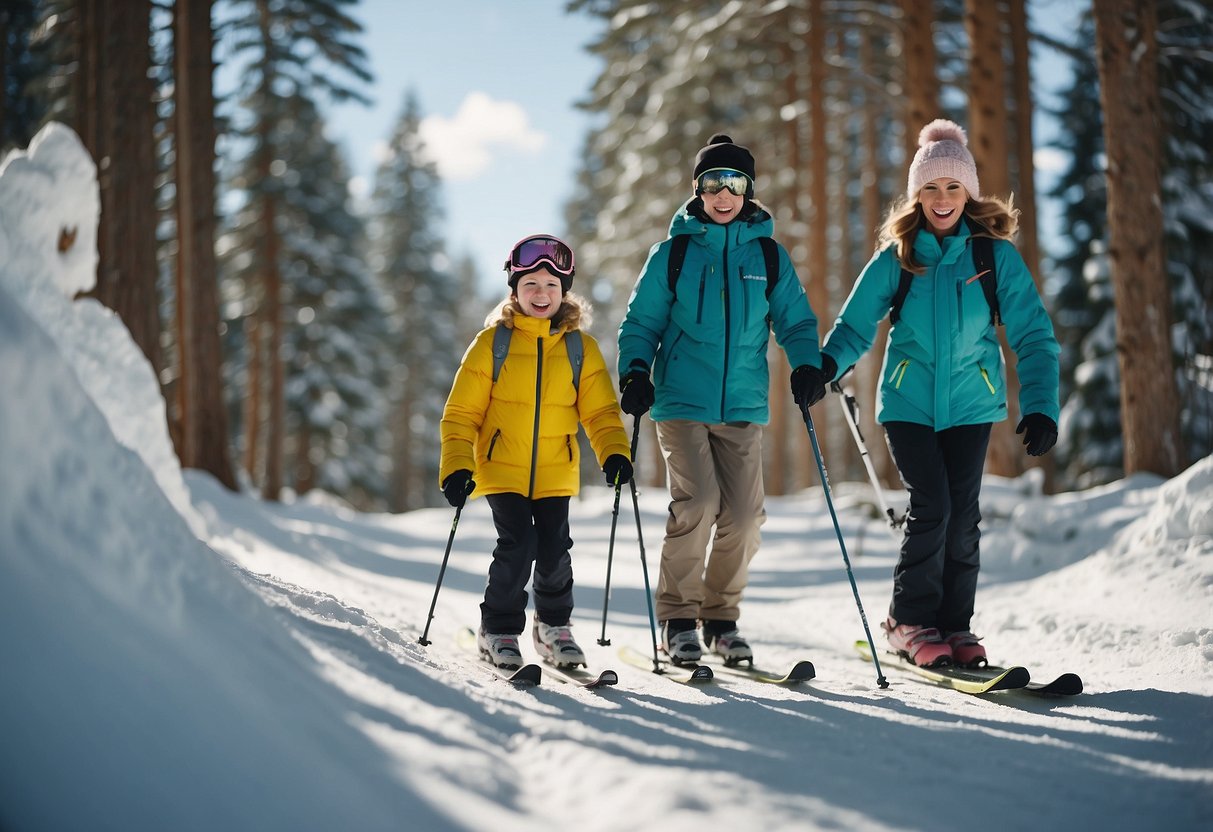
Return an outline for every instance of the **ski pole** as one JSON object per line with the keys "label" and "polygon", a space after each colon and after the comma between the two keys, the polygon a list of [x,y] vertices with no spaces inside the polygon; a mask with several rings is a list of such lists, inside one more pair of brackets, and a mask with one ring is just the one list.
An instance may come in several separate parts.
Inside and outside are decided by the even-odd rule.
{"label": "ski pole", "polygon": [[[610,592],[610,583],[617,524],[621,497],[622,485],[618,480],[615,485],[615,490],[608,553],[608,559],[604,592],[602,628],[601,634],[597,641],[600,646],[610,646],[610,640],[606,638],[606,626]],[[635,461],[636,443],[637,434],[634,434],[631,449],[631,454],[634,466]]]}
{"label": "ski pole", "polygon": [[896,535],[905,520],[904,516],[899,518],[887,502],[858,423],[858,405],[855,396],[841,386],[839,381],[831,382],[832,389],[840,395],[840,403],[847,417],[847,423],[861,456],[864,465],[882,511],[888,520],[891,531]]}
{"label": "ski pole", "polygon": [[662,673],[658,654],[656,622],[653,601],[650,586],[638,499],[635,471],[637,463],[637,454],[641,417],[637,415],[634,419],[634,429],[632,443],[632,451],[634,472],[630,483],[630,487],[636,522],[639,550],[652,639],[653,651],[653,673]]}
{"label": "ski pole", "polygon": [[[463,506],[461,503],[456,509],[442,562],[424,630],[418,640],[421,645],[426,646],[431,644],[427,637],[434,614],[436,603],[455,537]],[[474,486],[469,482],[468,494]]]}
{"label": "ski pole", "polygon": [[807,428],[823,488],[824,494],[841,550],[847,573],[871,652],[877,675],[877,683],[880,688],[887,688],[889,683],[883,675],[866,615],[864,611],[836,512],[833,503],[827,475],[811,416],[807,406],[802,406],[801,410]]}

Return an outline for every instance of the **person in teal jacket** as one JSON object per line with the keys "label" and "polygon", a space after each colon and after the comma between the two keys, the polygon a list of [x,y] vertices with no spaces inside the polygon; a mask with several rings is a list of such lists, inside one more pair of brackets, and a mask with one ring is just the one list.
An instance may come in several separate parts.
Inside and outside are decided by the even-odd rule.
{"label": "person in teal jacket", "polygon": [[[667,465],[671,498],[655,605],[664,648],[675,663],[698,662],[702,654],[697,631],[700,621],[707,646],[731,664],[752,660],[752,649],[738,631],[739,605],[765,517],[762,475],[762,426],[769,422],[767,349],[771,330],[794,368],[820,367],[816,319],[785,249],[778,247],[778,274],[768,274],[761,239],[772,236],[773,217],[754,197],[755,163],[750,151],[718,133],[697,154],[692,180],[693,196],[673,217],[668,238],[652,248],[636,284],[619,331],[618,354],[622,410],[638,418],[650,409]],[[669,269],[673,239],[687,234],[686,253],[671,289]]]}
{"label": "person in teal jacket", "polygon": [[883,626],[894,649],[921,666],[953,663],[970,667],[986,663],[985,649],[970,630],[979,569],[979,490],[992,423],[1007,418],[1006,380],[998,334],[971,254],[973,235],[992,236],[998,305],[1007,338],[1018,359],[1020,421],[1017,428],[1031,456],[1046,454],[1056,441],[1059,410],[1059,349],[1053,327],[1024,261],[1010,240],[1016,231],[1018,211],[998,197],[981,196],[976,167],[962,127],[939,118],[924,127],[909,171],[906,197],[893,205],[883,226],[876,253],[862,271],[823,345],[823,371],[811,379],[814,394],[837,375],[838,368],[849,368],[872,346],[879,322],[888,314],[904,268],[914,275],[896,323],[889,330],[876,414],[911,500],[888,617]]}

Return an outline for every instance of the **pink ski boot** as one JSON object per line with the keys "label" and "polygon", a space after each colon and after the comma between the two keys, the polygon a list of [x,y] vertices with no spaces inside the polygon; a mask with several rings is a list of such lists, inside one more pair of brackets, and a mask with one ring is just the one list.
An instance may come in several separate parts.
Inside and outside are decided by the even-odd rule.
{"label": "pink ski boot", "polygon": [[942,637],[937,628],[905,624],[899,624],[890,618],[881,625],[886,633],[890,646],[901,655],[907,658],[914,664],[921,667],[932,667],[951,664],[953,655],[951,646]]}
{"label": "pink ski boot", "polygon": [[945,640],[951,648],[954,663],[963,667],[977,667],[987,665],[986,651],[980,643],[980,638],[967,631],[959,631],[948,634]]}

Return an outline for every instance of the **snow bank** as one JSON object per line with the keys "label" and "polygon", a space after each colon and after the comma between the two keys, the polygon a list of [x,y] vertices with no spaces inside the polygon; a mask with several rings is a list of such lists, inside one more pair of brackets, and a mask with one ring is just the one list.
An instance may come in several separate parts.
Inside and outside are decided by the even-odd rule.
{"label": "snow bank", "polygon": [[394,782],[380,750],[354,727],[354,709],[347,697],[322,680],[323,670],[231,565],[196,539],[138,456],[115,441],[110,422],[83,390],[53,341],[0,286],[0,389],[21,393],[5,396],[0,445],[5,480],[0,505],[0,662],[0,827],[8,829],[193,829],[346,828],[354,817],[362,829],[392,829],[403,811],[427,819],[410,790]]}
{"label": "snow bank", "polygon": [[38,132],[26,152],[12,151],[0,165],[0,287],[7,291],[6,303],[15,301],[56,343],[84,389],[105,416],[115,437],[141,457],[162,489],[199,538],[206,532],[201,520],[192,508],[168,433],[164,400],[155,373],[116,314],[92,299],[73,299],[95,285],[99,199],[95,165],[75,134],[62,124],[51,123]]}

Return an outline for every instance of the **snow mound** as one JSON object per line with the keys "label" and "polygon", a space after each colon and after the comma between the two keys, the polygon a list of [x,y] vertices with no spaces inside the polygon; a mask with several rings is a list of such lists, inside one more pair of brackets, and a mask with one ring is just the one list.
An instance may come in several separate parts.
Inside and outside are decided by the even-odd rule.
{"label": "snow mound", "polygon": [[93,289],[96,274],[99,197],[94,163],[74,133],[62,124],[50,123],[37,134],[26,151],[12,151],[0,166],[0,286],[17,304],[53,338],[85,391],[105,416],[115,437],[141,457],[162,489],[199,538],[205,535],[203,523],[193,510],[168,433],[165,405],[154,371],[116,314],[92,299],[73,300],[78,293]]}

